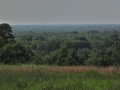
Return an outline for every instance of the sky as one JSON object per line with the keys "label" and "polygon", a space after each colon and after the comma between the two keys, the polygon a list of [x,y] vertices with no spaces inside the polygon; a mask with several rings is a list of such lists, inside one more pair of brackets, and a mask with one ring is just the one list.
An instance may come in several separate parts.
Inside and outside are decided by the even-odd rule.
{"label": "sky", "polygon": [[0,23],[21,24],[120,24],[120,0],[0,0]]}

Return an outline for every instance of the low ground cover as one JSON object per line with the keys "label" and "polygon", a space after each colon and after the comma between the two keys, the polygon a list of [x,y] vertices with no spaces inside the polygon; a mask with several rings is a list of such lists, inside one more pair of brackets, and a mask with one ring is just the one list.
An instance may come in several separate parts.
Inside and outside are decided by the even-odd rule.
{"label": "low ground cover", "polygon": [[51,66],[39,66],[29,65],[25,65],[15,66],[17,65],[10,66],[6,66],[2,65],[4,66],[0,66],[0,90],[119,90],[120,86],[120,71],[113,67],[101,68],[94,67],[90,67],[80,66],[82,67],[76,66],[70,66],[72,67],[67,66],[63,67]]}

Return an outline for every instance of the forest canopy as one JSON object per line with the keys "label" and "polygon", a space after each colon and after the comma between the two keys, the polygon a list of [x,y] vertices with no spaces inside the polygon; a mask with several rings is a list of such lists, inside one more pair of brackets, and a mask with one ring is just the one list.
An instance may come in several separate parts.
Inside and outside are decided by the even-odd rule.
{"label": "forest canopy", "polygon": [[[57,26],[53,26],[52,29],[48,25],[47,29],[44,25],[44,28],[32,26],[27,26],[28,28],[32,27],[33,30],[25,30],[28,29],[21,26],[19,27],[23,28],[23,30],[19,30],[18,26],[14,26],[13,25],[14,29],[13,31],[12,28],[9,24],[3,23],[4,24],[0,24],[0,63],[9,64],[14,64],[31,63],[39,65],[56,65],[63,66],[80,65],[85,65],[102,66],[107,67],[105,66],[119,65],[120,63],[120,28],[117,27],[119,26],[115,26],[114,31],[110,25],[106,29],[104,25],[100,27],[90,25],[85,27],[81,26],[79,29],[79,27],[74,25],[73,27],[71,26],[67,27],[63,26],[64,27]],[[101,30],[96,30],[98,29],[103,29]]]}

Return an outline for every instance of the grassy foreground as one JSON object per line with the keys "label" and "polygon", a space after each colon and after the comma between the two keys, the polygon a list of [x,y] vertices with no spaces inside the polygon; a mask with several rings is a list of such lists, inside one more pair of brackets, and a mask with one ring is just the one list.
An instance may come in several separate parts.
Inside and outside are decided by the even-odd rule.
{"label": "grassy foreground", "polygon": [[27,65],[29,66],[0,66],[0,90],[119,90],[120,88],[120,76],[119,69],[117,72],[116,69],[113,67],[104,68],[88,67],[83,67],[85,66],[79,67],[75,66],[71,67],[64,67],[46,66],[31,66]]}

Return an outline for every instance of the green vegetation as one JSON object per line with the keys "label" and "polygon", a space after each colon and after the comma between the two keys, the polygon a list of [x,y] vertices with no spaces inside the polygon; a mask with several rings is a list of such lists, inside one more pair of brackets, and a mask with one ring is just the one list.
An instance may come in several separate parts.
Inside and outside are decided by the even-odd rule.
{"label": "green vegetation", "polygon": [[[1,24],[0,25],[0,63],[7,64],[20,64],[31,63],[39,65],[56,65],[63,66],[84,65],[101,66],[105,67],[110,66],[114,66],[118,67],[120,64],[120,25],[85,25],[81,26],[77,25],[72,25],[64,26],[66,25],[61,26],[57,25],[56,26],[52,25],[44,26],[44,25],[39,27],[38,25],[32,26],[12,26],[14,27],[14,31],[12,34],[12,29],[10,25],[5,23]],[[22,29],[24,30],[19,30]]]}
{"label": "green vegetation", "polygon": [[120,71],[119,67],[120,63],[120,25],[84,25],[82,26],[76,25],[70,26],[72,25],[64,26],[66,25],[60,26],[59,25],[53,26],[50,25],[46,26],[40,26],[42,27],[36,26],[13,26],[14,30],[12,32],[12,27],[8,24],[4,23],[0,25],[0,81],[0,90],[119,90],[120,86]]}
{"label": "green vegetation", "polygon": [[30,61],[33,54],[31,49],[28,48],[30,47],[25,47],[24,45],[17,41],[17,43],[14,38],[15,38],[13,34],[12,33],[12,29],[9,24],[3,23],[4,24],[0,24],[0,63],[8,64],[12,64],[25,63],[29,63],[29,61]]}
{"label": "green vegetation", "polygon": [[[92,70],[82,73],[67,72],[68,69],[70,68],[76,70],[76,69],[80,69],[81,67],[75,67],[77,68],[71,67],[54,67],[30,66],[6,66],[2,65],[4,66],[0,66],[0,90],[119,90],[120,86],[120,73],[115,71],[111,72],[108,74],[103,74],[103,72],[99,72]],[[54,70],[54,68],[56,68],[58,72],[56,73]],[[53,70],[52,74],[49,68],[52,68],[50,69]],[[59,72],[59,70],[63,70],[63,72]],[[103,71],[107,69],[104,68],[104,70],[102,69]],[[85,67],[82,68],[84,70]],[[90,67],[86,68],[89,69]]]}

